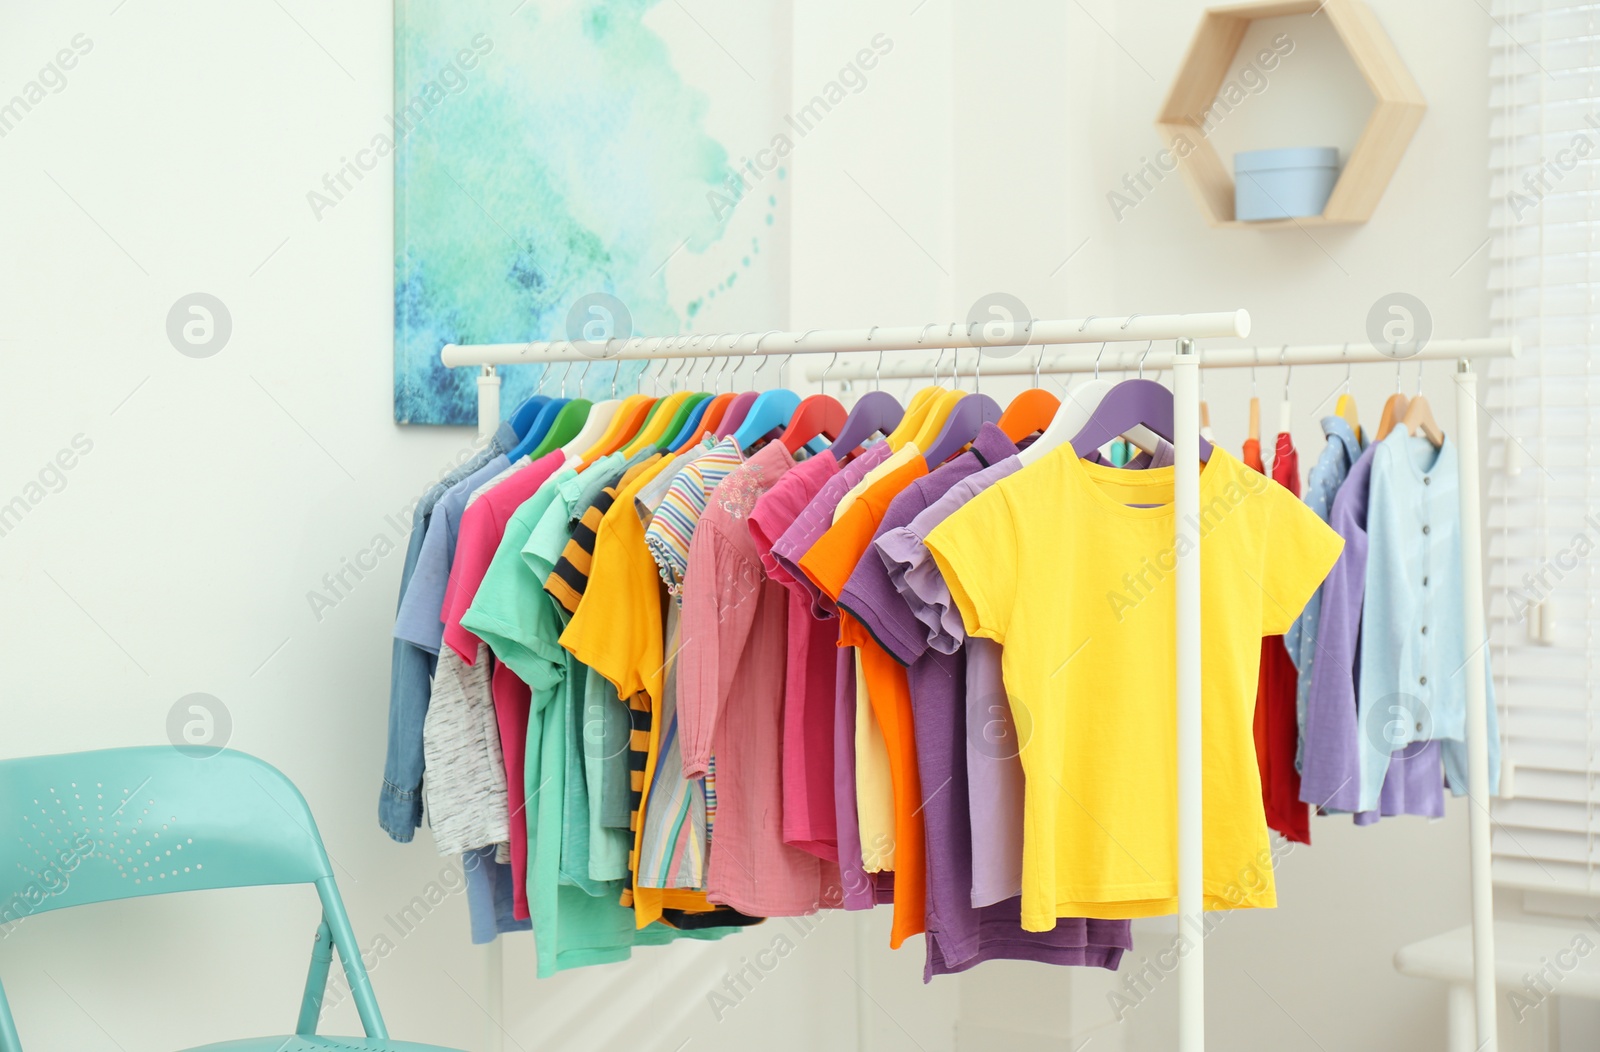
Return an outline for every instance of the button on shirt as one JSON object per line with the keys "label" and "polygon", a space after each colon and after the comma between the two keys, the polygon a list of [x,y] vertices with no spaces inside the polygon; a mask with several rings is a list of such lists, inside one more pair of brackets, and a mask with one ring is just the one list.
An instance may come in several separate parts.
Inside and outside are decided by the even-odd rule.
{"label": "button on shirt", "polygon": [[1359,671],[1359,746],[1361,753],[1361,811],[1376,808],[1392,751],[1415,741],[1440,740],[1448,786],[1459,796],[1467,790],[1465,725],[1468,659],[1484,661],[1488,709],[1487,729],[1491,787],[1499,785],[1499,740],[1487,645],[1464,639],[1460,510],[1456,449],[1447,439],[1437,452],[1428,440],[1397,429],[1379,444],[1373,459],[1368,515],[1368,556]]}
{"label": "button on shirt", "polygon": [[[1364,448],[1350,425],[1340,416],[1327,416],[1320,421],[1328,442],[1307,477],[1305,502],[1324,522],[1329,521],[1334,498]],[[1298,671],[1296,690],[1296,709],[1299,738],[1295,760],[1296,771],[1303,770],[1307,703],[1311,690],[1313,661],[1316,649],[1324,589],[1319,587],[1284,637],[1285,646]]]}

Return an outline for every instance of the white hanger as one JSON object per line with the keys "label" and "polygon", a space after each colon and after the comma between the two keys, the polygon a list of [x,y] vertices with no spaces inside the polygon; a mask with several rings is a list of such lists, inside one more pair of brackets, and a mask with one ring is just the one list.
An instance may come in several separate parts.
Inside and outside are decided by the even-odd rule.
{"label": "white hanger", "polygon": [[1280,411],[1278,433],[1289,433],[1292,422],[1292,415],[1289,383],[1293,368],[1286,361],[1286,344],[1280,351],[1280,364],[1285,367],[1284,388]]}
{"label": "white hanger", "polygon": [[[1069,390],[1048,426],[1034,442],[1018,454],[1019,461],[1024,467],[1035,463],[1052,450],[1067,443],[1081,431],[1100,402],[1114,386],[1113,382],[1099,378],[1099,364],[1106,347],[1104,342],[1096,356],[1094,376]],[[1080,331],[1095,318],[1091,317],[1083,321]]]}

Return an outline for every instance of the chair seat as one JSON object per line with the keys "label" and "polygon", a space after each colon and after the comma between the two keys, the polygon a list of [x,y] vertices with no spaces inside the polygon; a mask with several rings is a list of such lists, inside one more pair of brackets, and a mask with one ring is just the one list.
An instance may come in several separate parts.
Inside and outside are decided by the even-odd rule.
{"label": "chair seat", "polygon": [[229,1041],[196,1047],[182,1052],[462,1052],[460,1050],[411,1042],[361,1037],[345,1037],[314,1035],[283,1035]]}

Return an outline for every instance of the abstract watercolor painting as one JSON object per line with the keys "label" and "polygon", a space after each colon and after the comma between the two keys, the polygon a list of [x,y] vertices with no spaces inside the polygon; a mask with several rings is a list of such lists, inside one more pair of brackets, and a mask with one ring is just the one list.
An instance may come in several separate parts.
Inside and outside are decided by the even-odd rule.
{"label": "abstract watercolor painting", "polygon": [[[444,343],[488,343],[567,338],[569,314],[597,298],[623,304],[634,336],[702,331],[774,329],[786,322],[786,170],[781,166],[755,180],[735,160],[769,142],[787,72],[780,26],[782,6],[760,15],[750,8],[702,6],[698,18],[682,5],[638,0],[589,2],[486,0],[396,0],[395,111],[391,123],[395,164],[395,417],[398,423],[467,424],[476,421],[475,369],[444,369],[437,356]],[[638,373],[638,365],[613,378],[614,363],[598,362],[583,372],[554,366],[542,390],[597,393]],[[502,368],[502,409],[507,415],[540,384],[539,366]],[[707,50],[708,25],[718,25],[730,44]]]}

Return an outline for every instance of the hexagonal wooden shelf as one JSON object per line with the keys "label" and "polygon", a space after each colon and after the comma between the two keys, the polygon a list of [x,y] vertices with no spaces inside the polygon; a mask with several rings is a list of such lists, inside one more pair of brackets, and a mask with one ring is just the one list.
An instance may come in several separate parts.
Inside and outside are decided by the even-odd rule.
{"label": "hexagonal wooden shelf", "polygon": [[[1361,223],[1370,218],[1424,114],[1426,103],[1381,24],[1362,0],[1266,0],[1207,9],[1155,123],[1199,201],[1210,225],[1260,228]],[[1235,219],[1235,184],[1227,166],[1209,141],[1206,122],[1248,27],[1254,20],[1314,12],[1326,16],[1376,99],[1372,114],[1345,164],[1321,216],[1249,223]],[[1180,140],[1187,140],[1188,148],[1178,157]]]}

